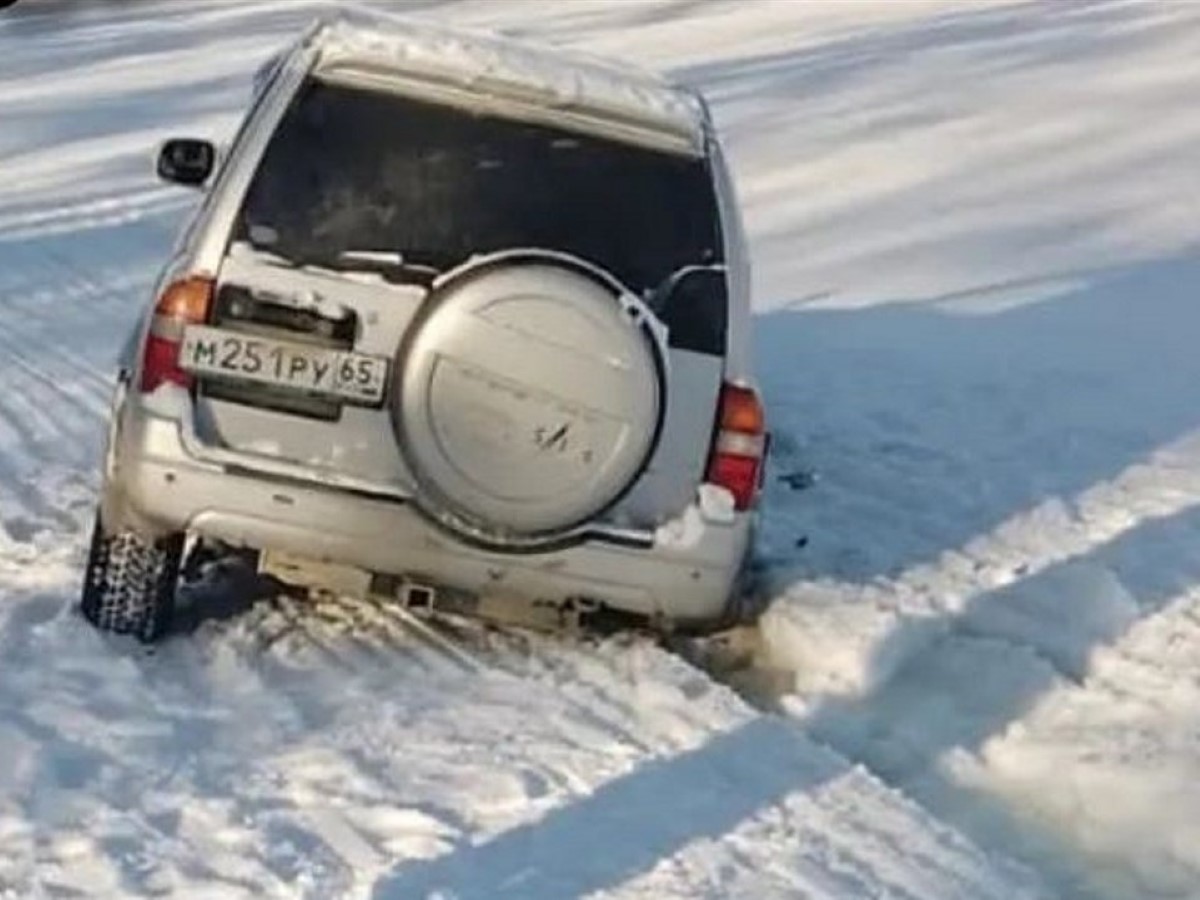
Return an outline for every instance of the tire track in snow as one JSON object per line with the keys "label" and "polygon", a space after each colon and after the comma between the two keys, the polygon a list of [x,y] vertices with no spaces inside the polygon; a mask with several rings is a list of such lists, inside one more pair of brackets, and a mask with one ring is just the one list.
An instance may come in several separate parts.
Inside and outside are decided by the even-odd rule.
{"label": "tire track in snow", "polygon": [[[390,684],[402,686],[449,680],[456,687],[439,702],[456,702],[464,688],[462,678],[499,670],[490,650],[435,622],[413,622],[386,605],[326,594],[304,599],[281,594],[258,604],[241,618],[201,630],[198,637],[235,654],[241,666],[254,673],[261,691],[288,705],[303,734],[335,730],[343,710],[338,698],[351,697]],[[288,778],[328,777],[327,769],[340,771],[343,791],[351,783],[356,803],[300,808],[285,806],[266,811],[254,802],[239,798],[242,816],[268,843],[259,856],[263,865],[286,884],[301,879],[310,885],[301,896],[323,897],[343,894],[363,872],[377,870],[391,861],[392,830],[398,828],[407,839],[438,846],[469,831],[469,824],[450,807],[427,803],[397,808],[380,800],[403,788],[392,767],[356,746],[340,746],[338,757],[300,754]]]}
{"label": "tire track in snow", "polygon": [[[66,534],[72,542],[88,518],[85,503],[96,478],[112,381],[111,373],[97,367],[95,360],[111,353],[106,335],[128,317],[121,313],[137,277],[108,263],[93,269],[94,260],[82,245],[71,251],[44,243],[22,249],[19,266],[0,266],[0,308],[6,327],[0,330],[0,377],[6,388],[0,396],[0,527],[14,545],[27,545],[43,532]],[[4,257],[12,252],[0,246]]]}
{"label": "tire track in snow", "polygon": [[264,602],[268,610],[254,626],[254,644],[263,652],[292,643],[307,647],[336,667],[350,674],[360,671],[364,665],[411,663],[428,670],[467,672],[478,672],[489,665],[476,649],[459,641],[456,635],[432,622],[424,621],[375,599],[355,599],[322,592],[304,599],[283,592]]}
{"label": "tire track in snow", "polygon": [[[1115,762],[1106,744],[1114,736],[1081,717],[1064,740],[1045,708],[1069,711],[1111,691],[1095,681],[1097,661],[1119,659],[1167,604],[1200,575],[1197,546],[1200,433],[1192,432],[1068,501],[1055,499],[1016,517],[939,562],[859,590],[819,583],[793,590],[766,620],[767,657],[790,663],[797,677],[771,700],[787,708],[816,739],[856,761],[985,845],[995,847],[1035,866],[1064,898],[1113,897],[1112,883],[1138,883],[1138,896],[1172,897],[1189,874],[1195,887],[1196,855],[1180,852],[1160,876],[1148,872],[1138,856],[1168,858],[1168,839],[1121,840],[1123,820],[1137,816],[1137,783],[1154,790],[1171,778],[1139,775],[1137,761]],[[1022,742],[1036,722],[1050,735],[1048,755],[1075,756],[1098,769],[1108,765],[1131,793],[1130,808],[1114,816],[1101,793],[1071,795],[1070,782],[1037,768],[1037,739]],[[1142,699],[1111,690],[1120,714],[1152,719]],[[1031,793],[1058,818],[1052,829],[1028,814]],[[1007,748],[1031,771],[1002,770]],[[1187,749],[1175,749],[1177,759],[1188,759]]]}
{"label": "tire track in snow", "polygon": [[[171,734],[181,757],[165,772],[148,769],[149,782],[137,788],[148,801],[133,803],[128,776],[91,778],[84,804],[90,811],[91,835],[68,827],[19,851],[37,861],[40,884],[50,889],[159,894],[178,872],[249,895],[291,894],[298,884],[308,884],[299,896],[341,896],[364,868],[376,869],[388,862],[387,823],[404,818],[378,804],[396,788],[351,749],[311,759],[313,778],[326,766],[340,770],[364,805],[346,807],[301,803],[269,782],[245,788],[247,754],[239,751],[239,708],[252,717],[273,744],[335,728],[344,697],[370,691],[381,683],[412,684],[447,675],[463,676],[463,653],[416,638],[403,622],[343,598],[262,603],[242,617],[151,650],[92,633],[59,596],[8,597],[16,605],[0,631],[7,665],[26,674],[6,678],[0,730],[0,758],[10,759],[13,751],[45,759],[14,792],[21,797],[33,783],[51,784],[64,775],[59,761],[100,774],[112,767],[102,746],[124,735],[146,744],[143,752],[153,759],[164,758],[154,746]],[[196,779],[222,805],[221,835],[197,834],[162,797],[195,789]],[[403,822],[437,842],[465,827],[452,814],[413,813]],[[85,689],[89,654],[109,654],[108,689]],[[231,842],[244,844],[244,853],[256,862],[250,878],[221,858]],[[80,852],[105,864],[90,866],[92,879],[70,873],[70,863]],[[305,779],[309,764],[303,753],[289,766],[285,752],[282,777]],[[278,625],[283,620],[288,639],[262,641],[262,633]],[[94,721],[107,706],[109,725]],[[47,643],[60,645],[51,657]]]}

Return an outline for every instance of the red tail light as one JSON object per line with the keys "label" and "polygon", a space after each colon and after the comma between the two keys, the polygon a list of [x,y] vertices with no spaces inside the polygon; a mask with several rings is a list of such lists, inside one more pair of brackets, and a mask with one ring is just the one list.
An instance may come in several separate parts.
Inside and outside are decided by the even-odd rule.
{"label": "red tail light", "polygon": [[767,440],[764,411],[756,392],[752,389],[728,383],[722,388],[716,434],[708,465],[707,481],[730,490],[737,510],[746,510],[753,507],[761,487],[767,447]]}
{"label": "red tail light", "polygon": [[165,383],[171,383],[190,388],[192,377],[179,366],[178,359],[185,327],[190,324],[201,324],[206,321],[214,290],[213,280],[203,277],[190,277],[172,283],[163,292],[156,305],[143,351],[140,391],[148,393]]}

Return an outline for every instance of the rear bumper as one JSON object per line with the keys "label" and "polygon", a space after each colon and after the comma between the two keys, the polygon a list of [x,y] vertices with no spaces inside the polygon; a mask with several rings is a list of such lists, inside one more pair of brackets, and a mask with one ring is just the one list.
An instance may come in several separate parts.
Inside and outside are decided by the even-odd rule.
{"label": "rear bumper", "polygon": [[675,525],[648,536],[650,546],[634,547],[593,539],[549,552],[513,554],[476,549],[432,524],[409,502],[365,496],[339,488],[305,484],[201,460],[189,453],[177,419],[155,416],[126,403],[114,434],[102,503],[106,522],[151,536],[184,529],[241,546],[278,551],[487,596],[513,595],[555,602],[583,598],[599,601],[619,610],[685,624],[722,617],[748,548],[752,516],[738,514],[720,522],[708,519],[696,505]]}

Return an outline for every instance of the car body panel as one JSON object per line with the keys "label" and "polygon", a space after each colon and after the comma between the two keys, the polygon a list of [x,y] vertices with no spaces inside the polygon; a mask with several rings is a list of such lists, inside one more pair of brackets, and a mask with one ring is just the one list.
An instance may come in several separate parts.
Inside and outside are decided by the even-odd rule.
{"label": "car body panel", "polygon": [[[453,74],[426,65],[380,66],[389,51],[355,57],[352,46],[327,23],[316,26],[259,71],[249,112],[164,268],[154,295],[178,278],[199,274],[285,306],[348,306],[356,317],[352,350],[392,357],[427,297],[428,287],[392,283],[369,274],[283,264],[232,239],[240,210],[273,136],[297,94],[314,76],[436,100],[457,108],[553,125],[656,152],[702,159],[709,170],[719,219],[725,301],[722,347],[702,353],[664,338],[662,372],[665,382],[658,437],[639,476],[604,514],[544,539],[495,546],[464,529],[454,533],[419,503],[420,487],[399,446],[387,410],[342,406],[336,420],[324,421],[167,387],[152,395],[122,391],[115,404],[102,506],[106,523],[154,535],[181,528],[261,549],[280,549],[401,575],[426,571],[447,583],[479,592],[497,571],[522,573],[510,580],[523,590],[562,598],[584,595],[666,620],[693,621],[718,617],[749,545],[754,512],[705,518],[698,495],[714,430],[717,397],[723,382],[750,383],[750,276],[744,234],[730,176],[702,101],[694,92],[612,67],[588,69],[592,92],[561,93],[573,65],[593,65],[561,60],[525,72],[509,57],[500,80],[481,77],[477,66],[499,51],[482,38]],[[137,384],[140,348],[150,327],[148,313],[122,354],[123,380]],[[447,39],[441,31],[403,38],[424,54]],[[685,542],[663,538],[682,520],[700,522]]]}
{"label": "car body panel", "polygon": [[104,521],[153,535],[187,530],[237,546],[265,548],[406,578],[440,588],[453,588],[481,596],[508,592],[551,603],[585,599],[654,619],[667,626],[700,623],[721,619],[750,542],[754,515],[711,513],[697,500],[676,520],[652,532],[611,530],[579,538],[564,546],[521,553],[501,552],[473,546],[439,528],[409,502],[339,486],[274,477],[213,462],[200,462],[188,451],[179,418],[149,413],[134,402],[123,404],[113,450],[115,470],[106,487]]}

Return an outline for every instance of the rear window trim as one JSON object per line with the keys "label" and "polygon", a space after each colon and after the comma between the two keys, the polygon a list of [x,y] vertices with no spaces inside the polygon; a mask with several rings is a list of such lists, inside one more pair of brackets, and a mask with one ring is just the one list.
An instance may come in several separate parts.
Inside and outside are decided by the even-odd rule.
{"label": "rear window trim", "polygon": [[359,89],[452,107],[471,112],[481,112],[518,122],[561,128],[567,131],[618,141],[646,149],[693,159],[707,159],[707,134],[671,128],[667,122],[621,115],[618,111],[596,106],[539,103],[532,99],[527,101],[495,91],[467,88],[452,81],[388,70],[378,70],[339,63],[314,68],[310,75],[312,80],[334,86]]}

